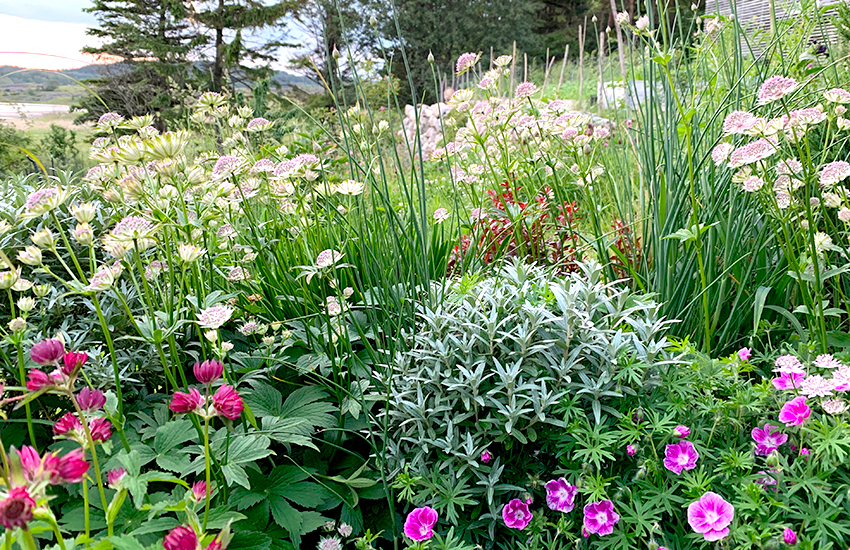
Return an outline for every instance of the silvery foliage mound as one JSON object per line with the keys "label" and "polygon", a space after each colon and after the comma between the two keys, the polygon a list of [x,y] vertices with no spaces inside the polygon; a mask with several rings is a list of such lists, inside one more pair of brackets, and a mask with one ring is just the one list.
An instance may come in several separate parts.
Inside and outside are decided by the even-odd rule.
{"label": "silvery foliage mound", "polygon": [[616,379],[618,365],[637,362],[655,366],[669,362],[665,333],[669,323],[659,315],[659,304],[616,283],[605,284],[601,266],[595,262],[581,265],[581,273],[559,278],[546,269],[517,263],[505,265],[497,275],[482,279],[453,281],[439,289],[443,298],[435,309],[423,308],[418,332],[410,338],[410,351],[397,355],[389,386],[384,388],[383,396],[388,398],[388,431],[388,460],[396,472],[409,471],[430,480],[435,472],[449,484],[475,474],[475,492],[485,493],[492,513],[495,493],[512,489],[497,483],[504,468],[496,459],[484,472],[479,458],[485,449],[524,447],[533,453],[536,440],[564,423],[552,411],[568,396],[572,396],[597,424],[607,415],[618,416],[616,401],[658,381],[652,375],[637,385]]}

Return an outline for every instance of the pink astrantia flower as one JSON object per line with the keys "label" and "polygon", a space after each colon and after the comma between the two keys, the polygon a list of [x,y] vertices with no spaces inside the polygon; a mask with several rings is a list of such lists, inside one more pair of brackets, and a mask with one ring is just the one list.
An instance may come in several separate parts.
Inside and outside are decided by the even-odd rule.
{"label": "pink astrantia flower", "polygon": [[738,357],[741,361],[748,361],[751,357],[752,355],[752,351],[748,348],[745,347],[740,349],[737,353]]}
{"label": "pink astrantia flower", "polygon": [[815,366],[821,369],[836,369],[842,366],[844,364],[839,361],[831,354],[821,354],[817,356],[814,362]]}
{"label": "pink astrantia flower", "polygon": [[67,351],[62,357],[62,362],[61,371],[67,376],[71,376],[76,370],[80,368],[86,363],[88,356],[85,352],[81,352]]}
{"label": "pink astrantia flower", "polygon": [[492,459],[492,456],[490,452],[486,450],[484,450],[481,454],[481,461],[485,464],[489,463]]}
{"label": "pink astrantia flower", "polygon": [[[758,119],[755,115],[745,111],[733,111],[724,119],[723,126],[724,134],[743,134],[755,125]],[[726,156],[730,153],[727,151]]]}
{"label": "pink astrantia flower", "polygon": [[208,384],[217,380],[223,375],[223,364],[214,360],[207,360],[202,362],[196,362],[193,368],[194,374],[197,380],[205,384]]}
{"label": "pink astrantia flower", "polygon": [[97,388],[93,390],[88,387],[83,387],[77,395],[77,401],[81,409],[88,412],[92,412],[100,409],[106,404],[106,398],[103,392]]}
{"label": "pink astrantia flower", "polygon": [[787,434],[782,434],[779,427],[776,427],[766,423],[763,428],[754,428],[750,434],[757,445],[755,451],[756,454],[766,456],[768,455],[786,442],[788,438]]}
{"label": "pink astrantia flower", "polygon": [[782,407],[779,414],[779,421],[789,426],[795,426],[803,424],[810,415],[811,411],[810,407],[806,404],[806,397],[800,396],[785,403]]}
{"label": "pink astrantia flower", "polygon": [[689,427],[683,425],[679,425],[674,428],[673,432],[675,436],[681,438],[685,438],[690,435],[691,431]]}
{"label": "pink astrantia flower", "polygon": [[823,166],[819,176],[819,182],[822,187],[831,187],[842,181],[850,176],[850,163],[843,161],[834,161]]}
{"label": "pink astrantia flower", "polygon": [[34,344],[30,351],[30,356],[33,361],[42,366],[53,365],[57,365],[59,360],[64,356],[65,352],[64,344],[59,339],[46,339]]}
{"label": "pink astrantia flower", "polygon": [[533,96],[538,90],[537,86],[530,82],[523,82],[516,87],[515,96],[517,99],[521,99]]}
{"label": "pink astrantia flower", "polygon": [[684,470],[691,470],[695,468],[699,456],[693,444],[688,441],[681,441],[675,444],[666,445],[665,453],[664,466],[670,471],[678,475]]}
{"label": "pink astrantia flower", "polygon": [[592,502],[586,505],[583,510],[584,514],[583,525],[584,529],[590,534],[597,534],[601,536],[607,535],[613,532],[614,525],[618,522],[620,518],[618,514],[614,512],[613,504],[609,499],[597,502]]}
{"label": "pink astrantia flower", "polygon": [[832,379],[827,379],[819,375],[811,375],[804,378],[800,383],[800,393],[805,396],[814,397],[822,397],[831,396],[836,385]]}
{"label": "pink astrantia flower", "polygon": [[55,385],[61,381],[57,377],[51,376],[38,369],[34,369],[28,373],[28,379],[26,383],[27,390],[36,391]]}
{"label": "pink astrantia flower", "polygon": [[730,168],[737,168],[751,164],[768,158],[777,152],[776,146],[766,139],[762,138],[737,149],[730,154],[729,161]]}
{"label": "pink astrantia flower", "polygon": [[25,487],[15,487],[10,490],[5,498],[0,503],[0,522],[6,529],[14,529],[20,527],[24,527],[33,517],[33,510],[35,507],[36,503]]}
{"label": "pink astrantia flower", "polygon": [[545,484],[547,505],[550,509],[566,513],[570,512],[574,509],[577,487],[568,483],[564,477],[558,479],[549,481]]}
{"label": "pink astrantia flower", "polygon": [[93,441],[98,441],[102,442],[108,440],[111,436],[111,422],[105,418],[94,418],[89,424],[89,428]]}
{"label": "pink astrantia flower", "polygon": [[438,513],[434,508],[426,507],[417,508],[410,512],[407,517],[404,524],[404,532],[407,537],[414,541],[418,542],[430,539],[433,535],[433,529],[438,520]]}
{"label": "pink astrantia flower", "polygon": [[456,74],[461,75],[465,73],[477,64],[480,58],[481,54],[468,52],[459,56],[459,57],[456,63]]}
{"label": "pink astrantia flower", "polygon": [[781,99],[788,94],[793,92],[798,86],[798,82],[794,79],[780,76],[775,76],[766,80],[759,89],[757,95],[759,105],[764,105]]}
{"label": "pink astrantia flower", "polygon": [[687,515],[689,524],[694,531],[703,535],[705,540],[711,542],[720,540],[729,534],[729,528],[734,516],[734,507],[719,495],[709,491],[702,495],[699,500],[689,505]]}
{"label": "pink astrantia flower", "polygon": [[42,460],[36,449],[30,446],[24,446],[19,450],[17,451],[21,464],[24,476],[27,481],[34,481],[39,473],[42,464]]}
{"label": "pink astrantia flower", "polygon": [[51,482],[53,485],[62,484],[72,484],[81,482],[90,464],[85,460],[83,451],[80,447],[63,456],[59,457],[55,464],[55,468]]}
{"label": "pink astrantia flower", "polygon": [[793,530],[789,528],[785,528],[783,532],[783,539],[786,544],[792,546],[797,544],[797,535]]}
{"label": "pink astrantia flower", "polygon": [[175,392],[169,405],[169,409],[173,412],[179,414],[187,413],[195,411],[199,408],[203,400],[203,399],[197,389],[191,388],[188,393],[180,392]]}
{"label": "pink astrantia flower", "polygon": [[731,143],[721,143],[716,146],[712,151],[711,155],[712,159],[717,166],[721,165],[727,160],[729,155],[734,147]]}
{"label": "pink astrantia flower", "polygon": [[223,416],[228,419],[233,420],[238,419],[244,408],[243,402],[241,398],[233,387],[225,384],[216,391],[212,398],[213,406],[219,415]]}
{"label": "pink astrantia flower", "polygon": [[171,530],[165,537],[163,541],[163,546],[164,550],[197,550],[198,542],[197,536],[192,528],[188,526],[182,525]]}
{"label": "pink astrantia flower", "polygon": [[192,490],[192,498],[197,502],[204,501],[207,495],[207,485],[205,481],[198,481],[192,485],[191,492]]}
{"label": "pink astrantia flower", "polygon": [[61,436],[68,434],[70,432],[75,431],[82,432],[82,425],[77,415],[72,412],[68,412],[54,423],[53,430],[54,435]]}
{"label": "pink astrantia flower", "polygon": [[108,486],[114,489],[117,489],[123,478],[127,475],[127,471],[120,467],[109,471],[107,475],[107,480]]}
{"label": "pink astrantia flower", "polygon": [[503,507],[502,512],[503,519],[507,527],[520,530],[525,529],[532,519],[532,514],[529,509],[530,498],[526,501],[518,499],[513,499],[508,504]]}

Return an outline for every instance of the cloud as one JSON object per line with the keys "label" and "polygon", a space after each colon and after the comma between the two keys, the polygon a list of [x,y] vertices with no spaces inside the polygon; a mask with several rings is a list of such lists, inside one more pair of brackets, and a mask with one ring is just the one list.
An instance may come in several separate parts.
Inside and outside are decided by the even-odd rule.
{"label": "cloud", "polygon": [[[94,57],[80,52],[81,48],[86,45],[94,45],[98,42],[85,34],[88,25],[80,23],[35,20],[0,13],[0,27],[3,31],[0,35],[0,65],[11,65],[23,67],[54,70],[80,67],[97,61]],[[4,0],[0,5],[6,4]]]}

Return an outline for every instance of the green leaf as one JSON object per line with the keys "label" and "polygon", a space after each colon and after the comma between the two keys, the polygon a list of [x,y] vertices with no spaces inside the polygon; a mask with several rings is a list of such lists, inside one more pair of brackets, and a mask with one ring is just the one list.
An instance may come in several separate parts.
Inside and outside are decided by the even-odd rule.
{"label": "green leaf", "polygon": [[154,448],[160,456],[167,453],[179,445],[195,438],[197,434],[193,427],[192,422],[186,419],[168,422],[164,425],[157,428],[154,440]]}
{"label": "green leaf", "polygon": [[119,536],[113,536],[108,539],[114,546],[116,550],[146,550],[145,546],[144,546],[133,538],[126,535]]}

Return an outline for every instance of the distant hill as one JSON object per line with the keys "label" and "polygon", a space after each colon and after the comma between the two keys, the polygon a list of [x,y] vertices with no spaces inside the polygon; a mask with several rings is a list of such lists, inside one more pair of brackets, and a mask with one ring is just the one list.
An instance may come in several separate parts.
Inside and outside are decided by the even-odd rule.
{"label": "distant hill", "polygon": [[[0,66],[0,88],[8,88],[15,85],[27,85],[32,84],[43,87],[54,81],[61,85],[74,85],[73,81],[60,75],[71,77],[76,80],[84,80],[97,78],[105,66],[93,64],[79,68],[56,71],[25,69],[9,65]],[[285,71],[276,71],[272,81],[283,87],[296,86],[304,88],[309,88],[316,85],[306,77]]]}

